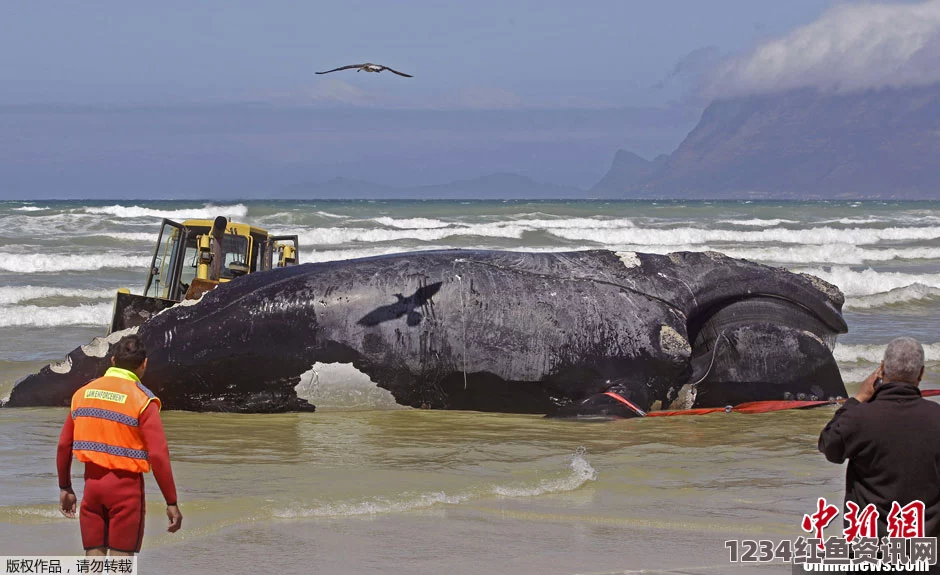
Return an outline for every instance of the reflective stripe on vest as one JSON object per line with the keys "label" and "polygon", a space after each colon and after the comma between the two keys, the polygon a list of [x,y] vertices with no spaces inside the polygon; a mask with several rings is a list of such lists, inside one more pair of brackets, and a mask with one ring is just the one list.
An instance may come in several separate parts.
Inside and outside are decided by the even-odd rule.
{"label": "reflective stripe on vest", "polygon": [[142,384],[133,372],[117,368],[110,368],[104,376],[85,385],[73,395],[71,413],[74,423],[73,451],[77,459],[84,462],[91,462],[109,469],[118,469],[137,472],[146,472],[150,470],[149,456],[139,428],[139,417],[151,402],[156,402],[159,408],[160,400]]}
{"label": "reflective stripe on vest", "polygon": [[144,450],[139,450],[119,447],[101,443],[86,441],[75,441],[73,444],[73,450],[88,451],[93,451],[127,458],[149,460],[149,453]]}
{"label": "reflective stripe on vest", "polygon": [[73,409],[72,416],[73,420],[79,417],[95,417],[118,422],[133,427],[138,427],[139,423],[137,419],[121,413],[105,409],[97,408],[82,408]]}

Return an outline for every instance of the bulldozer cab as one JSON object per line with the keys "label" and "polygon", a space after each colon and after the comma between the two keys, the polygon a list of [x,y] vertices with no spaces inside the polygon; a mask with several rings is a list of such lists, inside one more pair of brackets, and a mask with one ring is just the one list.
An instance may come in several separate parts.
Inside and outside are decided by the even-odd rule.
{"label": "bulldozer cab", "polygon": [[[298,239],[296,235],[272,236],[265,230],[248,224],[229,222],[221,238],[212,238],[213,220],[187,220],[181,223],[163,219],[142,295],[131,294],[125,288],[117,293],[111,327],[112,332],[139,325],[157,313],[185,299],[196,299],[219,284],[231,281],[241,276],[299,263],[298,252]],[[210,277],[210,271],[216,257],[221,257],[218,278]]]}

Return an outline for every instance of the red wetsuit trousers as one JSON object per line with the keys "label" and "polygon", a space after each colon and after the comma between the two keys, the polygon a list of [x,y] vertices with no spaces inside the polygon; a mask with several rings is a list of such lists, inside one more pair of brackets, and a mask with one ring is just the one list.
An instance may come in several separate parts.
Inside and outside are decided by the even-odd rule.
{"label": "red wetsuit trousers", "polygon": [[118,551],[135,553],[140,551],[144,532],[145,505],[144,478],[142,473],[119,470],[110,470],[91,463],[86,463],[84,490],[79,515],[84,550],[105,547]]}

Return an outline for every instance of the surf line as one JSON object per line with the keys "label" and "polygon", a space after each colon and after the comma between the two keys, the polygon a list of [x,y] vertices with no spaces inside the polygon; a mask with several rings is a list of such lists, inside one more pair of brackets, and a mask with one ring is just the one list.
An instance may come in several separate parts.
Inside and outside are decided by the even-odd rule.
{"label": "surf line", "polygon": [[[614,392],[605,392],[605,394],[628,406],[641,417],[666,417],[692,415],[704,415],[714,413],[741,413],[750,414],[763,413],[793,409],[804,409],[841,404],[847,399],[841,399],[833,401],[822,400],[812,401],[784,400],[776,400],[748,402],[732,406],[666,411],[645,412],[631,402]],[[926,397],[940,396],[940,389],[936,390],[921,390],[921,396]]]}

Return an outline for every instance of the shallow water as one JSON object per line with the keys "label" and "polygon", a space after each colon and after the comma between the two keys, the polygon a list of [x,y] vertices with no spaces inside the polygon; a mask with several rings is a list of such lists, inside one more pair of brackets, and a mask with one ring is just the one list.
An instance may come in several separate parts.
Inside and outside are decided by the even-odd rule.
{"label": "shallow water", "polygon": [[[448,549],[382,548],[395,562],[383,572],[431,572],[434,565],[472,562],[482,569],[491,559],[477,556],[482,541],[447,540],[468,529],[507,535],[505,554],[530,553],[531,560],[520,559],[519,570],[557,573],[647,567],[720,565],[725,558],[724,539],[751,536],[777,540],[795,535],[800,517],[818,496],[839,498],[842,467],[826,463],[815,449],[816,435],[833,411],[829,408],[752,416],[735,414],[593,423],[551,420],[533,416],[413,410],[336,411],[311,414],[257,415],[166,413],[164,419],[185,518],[184,530],[173,536],[162,531],[161,500],[152,478],[148,476],[149,519],[143,560],[166,561],[180,554],[197,556],[212,541],[211,556],[226,560],[244,556],[239,540],[267,533],[266,553],[296,570],[308,561],[329,563],[340,572],[383,570],[366,564],[373,551],[341,561],[334,549],[318,547],[313,540],[304,556],[291,558],[298,538],[348,531],[364,542],[373,529],[404,542],[437,541]],[[55,506],[54,445],[65,409],[0,410],[0,428],[9,439],[0,445],[0,536],[6,552],[64,554],[77,550],[77,523],[59,517]],[[548,559],[556,552],[567,554],[563,569]],[[665,564],[654,550],[674,549]],[[643,552],[639,543],[662,543]],[[542,534],[561,541],[548,546]],[[287,540],[270,535],[289,532]]]}

